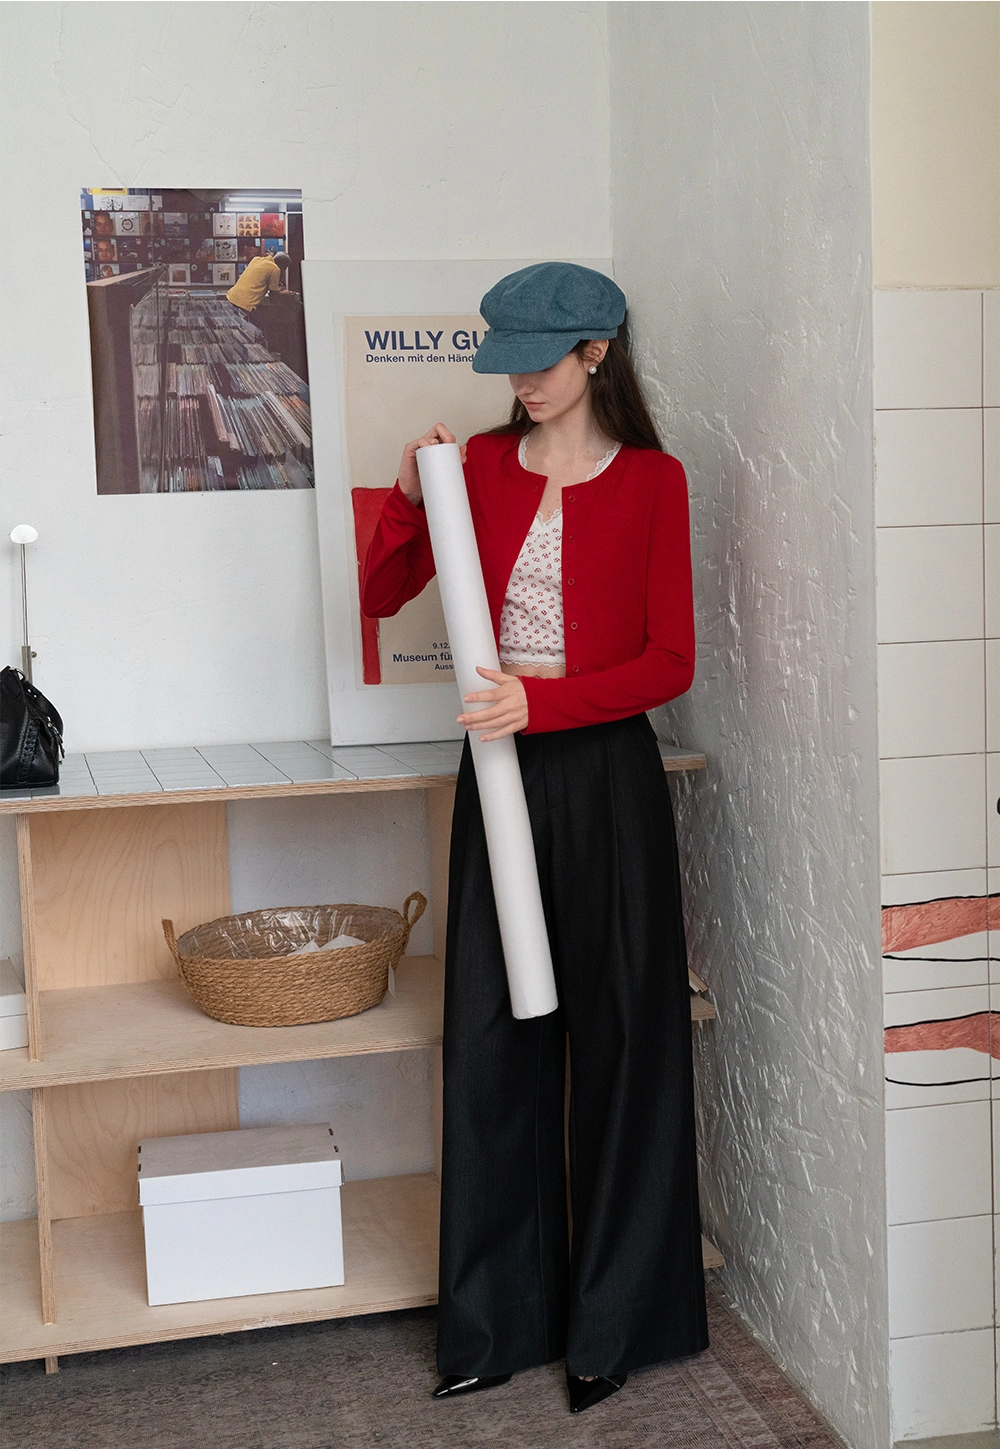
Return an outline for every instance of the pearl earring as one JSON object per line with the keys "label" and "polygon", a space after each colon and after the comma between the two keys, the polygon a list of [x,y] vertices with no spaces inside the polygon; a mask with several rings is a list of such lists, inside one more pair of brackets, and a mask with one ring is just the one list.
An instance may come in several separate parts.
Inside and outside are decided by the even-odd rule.
{"label": "pearl earring", "polygon": [[596,374],[597,370],[597,365],[593,365],[589,367],[589,373],[592,375]]}

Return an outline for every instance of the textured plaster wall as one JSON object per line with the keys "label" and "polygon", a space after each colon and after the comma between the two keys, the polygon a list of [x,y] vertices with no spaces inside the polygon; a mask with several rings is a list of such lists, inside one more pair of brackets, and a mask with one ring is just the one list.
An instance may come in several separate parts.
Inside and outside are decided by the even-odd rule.
{"label": "textured plaster wall", "polygon": [[867,5],[611,5],[612,215],[616,272],[631,299],[643,370],[669,450],[685,462],[690,486],[700,658],[694,688],[661,718],[662,734],[706,749],[707,773],[680,785],[677,798],[693,964],[709,979],[720,1017],[696,1030],[704,1222],[727,1256],[720,1282],[739,1312],[855,1449],[886,1449],[889,1440],[879,927],[868,111],[869,19]]}
{"label": "textured plaster wall", "polygon": [[[13,548],[4,541],[13,522],[31,521],[42,535],[31,556],[32,637],[39,655],[36,679],[66,716],[70,750],[319,737],[328,730],[314,500],[312,493],[97,498],[95,486],[89,350],[79,225],[79,188],[84,185],[289,186],[303,189],[306,255],[313,258],[573,257],[609,255],[606,17],[603,4],[299,3],[0,4],[0,182],[9,207],[16,208],[29,261],[1,290],[0,386],[5,402],[0,459],[0,639],[4,662],[19,660],[19,593]],[[293,800],[275,821],[233,813],[232,865],[236,909],[307,895],[399,905],[427,865],[422,797],[407,794],[390,822],[371,799],[338,813]],[[241,1104],[250,1121],[334,1114],[348,1172],[361,1177],[427,1166],[425,1056],[245,1071]],[[33,1212],[27,1102],[10,1101],[0,1119],[0,1218]],[[0,955],[20,954],[12,821],[0,819],[0,865],[5,873]]]}

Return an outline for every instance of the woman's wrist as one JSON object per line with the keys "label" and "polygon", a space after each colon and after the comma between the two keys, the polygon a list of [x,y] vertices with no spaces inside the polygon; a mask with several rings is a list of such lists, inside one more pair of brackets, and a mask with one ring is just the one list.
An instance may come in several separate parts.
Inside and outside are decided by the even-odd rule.
{"label": "woman's wrist", "polygon": [[396,479],[396,486],[401,494],[411,506],[423,510],[423,504],[422,493],[418,487],[414,496],[400,480]]}

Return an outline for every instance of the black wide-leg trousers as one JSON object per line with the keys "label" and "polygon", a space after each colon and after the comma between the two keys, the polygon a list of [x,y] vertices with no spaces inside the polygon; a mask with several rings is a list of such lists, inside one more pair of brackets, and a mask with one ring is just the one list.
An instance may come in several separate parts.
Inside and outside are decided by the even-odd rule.
{"label": "black wide-leg trousers", "polygon": [[[700,1234],[693,1096],[690,1005],[673,814],[655,735],[645,714],[606,724],[516,737],[561,1005],[550,1016],[518,1021],[512,1016],[471,749],[466,743],[458,778],[451,842],[443,1062],[442,1202],[437,1366],[442,1374],[496,1376],[563,1357],[570,1373],[609,1375],[703,1350],[708,1344]],[[569,1156],[572,1220],[570,1251],[566,1201],[565,1072],[567,1036],[570,1056]]]}

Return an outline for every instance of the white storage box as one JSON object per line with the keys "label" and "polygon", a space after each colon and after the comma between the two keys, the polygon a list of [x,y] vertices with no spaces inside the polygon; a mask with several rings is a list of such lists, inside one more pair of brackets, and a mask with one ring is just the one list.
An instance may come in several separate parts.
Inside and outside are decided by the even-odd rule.
{"label": "white storage box", "polygon": [[309,1124],[148,1139],[139,1144],[139,1197],[143,1213],[149,1305],[156,1305],[339,1285],[344,1283],[341,1203],[342,1166],[329,1124]]}
{"label": "white storage box", "polygon": [[5,959],[0,961],[0,1050],[27,1046],[28,1040],[26,1001],[24,987],[11,961]]}

